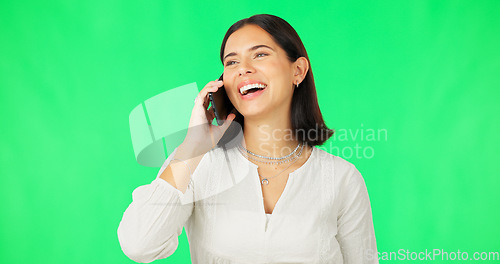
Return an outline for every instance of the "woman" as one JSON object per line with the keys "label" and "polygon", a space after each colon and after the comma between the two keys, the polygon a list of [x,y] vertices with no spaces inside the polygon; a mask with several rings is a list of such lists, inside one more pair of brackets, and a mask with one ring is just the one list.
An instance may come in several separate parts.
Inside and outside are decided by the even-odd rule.
{"label": "woman", "polygon": [[[334,133],[327,129],[318,106],[314,81],[307,53],[297,33],[285,20],[271,15],[256,15],[239,21],[230,27],[223,40],[220,56],[224,67],[223,81],[210,81],[200,92],[195,102],[190,121],[190,127],[184,141],[168,158],[155,179],[151,184],[138,187],[133,193],[133,201],[124,214],[118,230],[119,241],[125,254],[137,262],[148,262],[170,256],[177,248],[179,235],[185,225],[189,241],[192,261],[198,263],[378,263],[370,204],[363,178],[353,164],[317,148]],[[215,113],[208,109],[208,93],[216,91],[223,86],[235,110],[220,127],[211,125]],[[222,148],[215,145],[230,125],[241,124],[242,132]]]}

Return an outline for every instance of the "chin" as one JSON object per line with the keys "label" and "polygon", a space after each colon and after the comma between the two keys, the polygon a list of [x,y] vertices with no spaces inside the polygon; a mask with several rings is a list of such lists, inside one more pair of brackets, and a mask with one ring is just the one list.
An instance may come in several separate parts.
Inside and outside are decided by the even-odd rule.
{"label": "chin", "polygon": [[241,111],[238,111],[246,118],[259,118],[267,116],[272,111],[266,111],[266,110],[262,108],[250,107],[252,108],[241,109]]}

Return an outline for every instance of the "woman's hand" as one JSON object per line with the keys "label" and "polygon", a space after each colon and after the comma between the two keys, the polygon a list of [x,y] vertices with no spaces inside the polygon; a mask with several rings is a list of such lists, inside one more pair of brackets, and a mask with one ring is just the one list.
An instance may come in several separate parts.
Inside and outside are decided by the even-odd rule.
{"label": "woman's hand", "polygon": [[212,125],[212,122],[215,117],[212,107],[208,109],[210,102],[208,94],[210,92],[215,93],[219,88],[223,86],[223,81],[211,81],[200,91],[197,97],[191,114],[189,126],[187,134],[182,145],[187,148],[192,150],[192,153],[203,154],[215,147],[224,134],[235,117],[234,113],[229,114],[222,126],[216,126]]}

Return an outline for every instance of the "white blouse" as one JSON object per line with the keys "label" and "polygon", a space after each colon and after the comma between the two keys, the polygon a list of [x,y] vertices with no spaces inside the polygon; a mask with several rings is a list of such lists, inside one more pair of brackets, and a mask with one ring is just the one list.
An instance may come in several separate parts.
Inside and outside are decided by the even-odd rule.
{"label": "white blouse", "polygon": [[118,228],[118,237],[123,252],[134,261],[144,263],[170,256],[177,248],[179,236],[185,226],[190,248],[192,263],[206,264],[261,263],[378,263],[375,237],[369,198],[363,178],[354,165],[341,158],[314,147],[309,159],[298,169],[290,173],[286,186],[271,215],[265,213],[261,185],[256,165],[249,161],[235,148],[224,150],[219,147],[206,153],[193,173],[188,189],[184,194],[159,177],[171,160],[176,150],[169,156],[151,184],[140,186],[132,192],[133,200],[126,210]]}

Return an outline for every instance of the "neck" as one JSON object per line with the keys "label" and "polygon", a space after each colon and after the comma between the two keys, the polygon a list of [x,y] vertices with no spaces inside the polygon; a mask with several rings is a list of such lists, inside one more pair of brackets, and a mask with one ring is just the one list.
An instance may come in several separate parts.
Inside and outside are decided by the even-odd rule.
{"label": "neck", "polygon": [[273,157],[279,157],[287,155],[295,149],[299,142],[294,138],[295,134],[292,130],[290,118],[281,118],[281,115],[266,115],[266,119],[245,118],[243,147],[254,153],[261,155]]}

